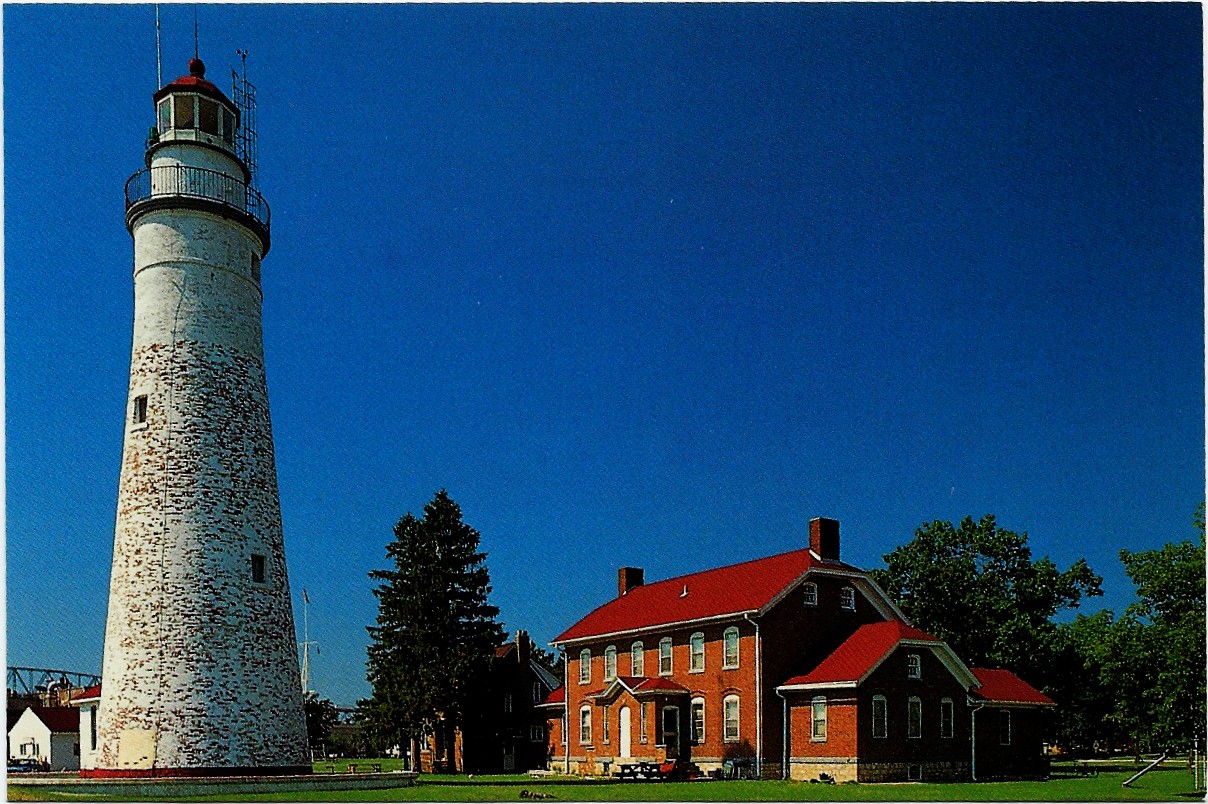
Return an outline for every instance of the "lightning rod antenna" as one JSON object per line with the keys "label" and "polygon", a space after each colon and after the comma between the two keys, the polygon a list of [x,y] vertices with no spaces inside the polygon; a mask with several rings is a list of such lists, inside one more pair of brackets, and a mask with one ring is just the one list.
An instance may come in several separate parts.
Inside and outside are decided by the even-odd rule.
{"label": "lightning rod antenna", "polygon": [[162,76],[161,43],[160,23],[159,4],[155,3],[155,10],[156,51],[157,77],[156,88],[163,87]]}
{"label": "lightning rod antenna", "polygon": [[194,58],[199,58],[198,31],[198,17],[197,4],[194,4],[194,19],[195,49]]}

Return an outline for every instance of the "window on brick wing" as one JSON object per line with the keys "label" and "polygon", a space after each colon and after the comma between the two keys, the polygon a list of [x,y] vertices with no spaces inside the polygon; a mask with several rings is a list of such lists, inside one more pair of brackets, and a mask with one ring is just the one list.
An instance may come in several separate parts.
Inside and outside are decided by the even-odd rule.
{"label": "window on brick wing", "polygon": [[703,743],[705,738],[705,704],[704,699],[700,697],[692,698],[691,705],[691,738],[693,743],[699,745]]}
{"label": "window on brick wing", "polygon": [[922,699],[916,696],[911,696],[908,700],[908,705],[907,738],[922,738]]}
{"label": "window on brick wing", "polygon": [[604,680],[609,681],[616,678],[617,658],[617,648],[611,645],[606,648],[604,655]]}
{"label": "window on brick wing", "polygon": [[690,671],[695,673],[704,672],[705,668],[705,643],[704,634],[700,632],[696,632],[691,635],[690,640]]}
{"label": "window on brick wing", "polygon": [[885,696],[881,695],[875,695],[872,700],[872,736],[875,738],[887,738],[887,700]]}
{"label": "window on brick wing", "polygon": [[919,655],[915,654],[911,654],[907,656],[907,677],[911,679],[917,679],[921,678],[921,660]]}
{"label": "window on brick wing", "polygon": [[602,742],[607,745],[610,741],[610,708],[608,705],[604,705],[602,709]]}
{"label": "window on brick wing", "polygon": [[672,639],[669,637],[660,640],[659,647],[659,675],[669,675],[673,672],[672,653]]}
{"label": "window on brick wing", "polygon": [[740,704],[738,695],[728,695],[723,700],[723,742],[738,742],[740,738]]}
{"label": "window on brick wing", "polygon": [[842,609],[855,611],[855,591],[851,586],[841,588],[840,601],[840,605]]}
{"label": "window on brick wing", "polygon": [[644,648],[641,640],[633,643],[630,654],[631,662],[631,675],[640,677],[644,675]]}
{"label": "window on brick wing", "polygon": [[592,741],[592,736],[591,709],[590,705],[584,705],[580,710],[580,731],[579,740],[581,745],[590,745]]}
{"label": "window on brick wing", "polygon": [[579,684],[588,684],[591,680],[591,651],[585,648],[580,652],[579,661]]}
{"label": "window on brick wing", "polygon": [[732,669],[739,667],[739,632],[737,627],[731,627],[726,629],[723,635],[723,669]]}
{"label": "window on brick wing", "polygon": [[811,582],[803,584],[803,604],[806,606],[816,606],[818,599],[818,589],[817,584]]}
{"label": "window on brick wing", "polygon": [[827,699],[823,696],[815,696],[811,702],[811,741],[824,742],[827,738]]}

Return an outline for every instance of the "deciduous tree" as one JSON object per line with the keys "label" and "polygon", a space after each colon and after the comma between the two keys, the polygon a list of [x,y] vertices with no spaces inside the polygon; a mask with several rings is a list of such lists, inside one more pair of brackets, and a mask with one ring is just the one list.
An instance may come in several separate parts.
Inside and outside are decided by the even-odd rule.
{"label": "deciduous tree", "polygon": [[886,569],[872,571],[875,579],[893,597],[916,625],[942,638],[969,664],[1006,667],[1028,680],[1040,683],[1054,653],[1057,627],[1052,618],[1058,611],[1077,607],[1083,598],[1101,594],[1101,580],[1082,558],[1063,571],[1048,557],[1033,559],[1026,535],[998,527],[993,515],[986,515],[978,522],[967,516],[955,527],[948,521],[925,522],[916,532],[912,541],[885,555]]}

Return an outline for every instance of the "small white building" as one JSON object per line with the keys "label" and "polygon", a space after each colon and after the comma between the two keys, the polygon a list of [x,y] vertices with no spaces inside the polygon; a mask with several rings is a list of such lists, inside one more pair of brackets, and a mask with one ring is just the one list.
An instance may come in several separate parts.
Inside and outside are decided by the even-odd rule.
{"label": "small white building", "polygon": [[87,688],[73,695],[70,701],[70,706],[79,708],[79,730],[78,734],[79,756],[79,767],[83,770],[89,770],[95,768],[95,760],[97,753],[97,710],[100,700],[101,686],[98,684]]}
{"label": "small white building", "polygon": [[9,759],[36,759],[46,763],[50,771],[78,770],[80,766],[80,718],[78,709],[71,707],[50,707],[32,706],[26,708],[8,732],[8,743]]}

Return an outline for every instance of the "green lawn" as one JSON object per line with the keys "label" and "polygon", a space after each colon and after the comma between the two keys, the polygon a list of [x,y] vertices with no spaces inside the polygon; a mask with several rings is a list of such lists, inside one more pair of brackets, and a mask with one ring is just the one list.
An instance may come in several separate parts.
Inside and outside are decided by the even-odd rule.
{"label": "green lawn", "polygon": [[[1055,779],[1047,782],[860,784],[829,785],[776,781],[736,781],[639,783],[598,782],[556,778],[537,781],[521,776],[496,777],[422,776],[414,787],[380,790],[243,795],[223,800],[254,801],[530,801],[520,796],[522,790],[552,796],[547,801],[1077,801],[1188,801],[1202,799],[1204,794],[1192,792],[1192,777],[1185,767],[1160,769],[1140,778],[1131,789],[1120,785],[1130,774],[1122,772],[1102,773],[1095,777]],[[9,798],[15,800],[32,800],[27,794],[33,790],[9,787]],[[60,793],[38,796],[44,800],[72,800],[78,797]],[[177,798],[181,801],[218,800],[211,798]]]}

